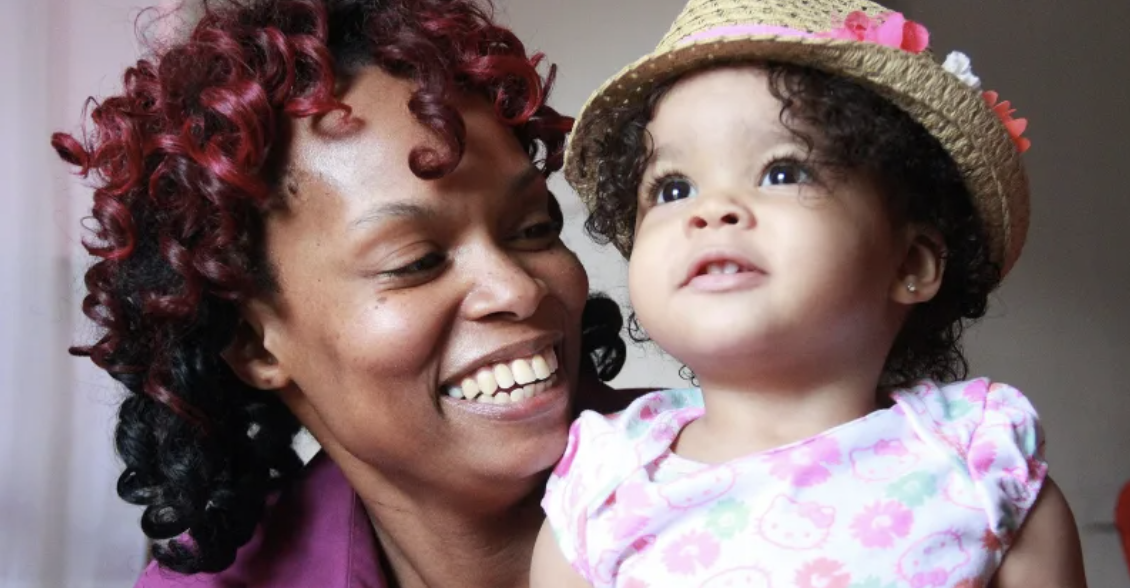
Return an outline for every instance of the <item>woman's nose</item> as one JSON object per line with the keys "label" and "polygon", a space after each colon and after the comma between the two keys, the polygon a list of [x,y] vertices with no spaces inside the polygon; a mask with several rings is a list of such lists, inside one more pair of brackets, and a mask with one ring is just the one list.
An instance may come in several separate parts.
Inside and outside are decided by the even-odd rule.
{"label": "woman's nose", "polygon": [[470,269],[475,275],[474,284],[464,304],[465,312],[470,320],[479,320],[490,318],[517,321],[525,320],[534,315],[548,292],[548,287],[544,280],[535,276],[518,260],[504,252],[498,252],[483,258]]}

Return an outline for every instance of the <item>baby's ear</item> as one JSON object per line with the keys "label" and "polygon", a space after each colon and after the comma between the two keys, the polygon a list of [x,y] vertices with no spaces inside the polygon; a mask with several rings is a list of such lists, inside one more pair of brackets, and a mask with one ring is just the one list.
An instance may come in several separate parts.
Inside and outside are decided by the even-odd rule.
{"label": "baby's ear", "polygon": [[945,247],[944,240],[938,230],[919,227],[910,227],[908,237],[908,243],[904,257],[891,288],[892,299],[899,304],[912,305],[927,302],[935,297],[940,289],[945,268]]}

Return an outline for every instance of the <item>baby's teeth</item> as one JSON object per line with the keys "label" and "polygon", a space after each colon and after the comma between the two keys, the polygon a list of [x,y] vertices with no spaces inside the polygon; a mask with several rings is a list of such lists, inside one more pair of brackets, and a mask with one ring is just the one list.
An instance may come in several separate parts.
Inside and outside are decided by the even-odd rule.
{"label": "baby's teeth", "polygon": [[497,392],[494,397],[494,402],[497,404],[506,404],[511,402],[511,395],[507,392]]}
{"label": "baby's teeth", "polygon": [[519,385],[525,385],[531,383],[536,379],[532,367],[529,362],[523,359],[519,359],[512,362],[510,366],[513,376],[514,381]]}
{"label": "baby's teeth", "polygon": [[524,388],[518,388],[510,393],[511,401],[514,402],[519,402],[528,398],[529,397],[526,393]]}
{"label": "baby's teeth", "polygon": [[556,372],[559,366],[557,357],[555,351],[551,349],[547,351],[545,356],[546,358],[549,370],[551,373]]}
{"label": "baby's teeth", "polygon": [[714,275],[722,273],[722,268],[720,264],[714,263],[709,263],[706,269],[708,275]]}
{"label": "baby's teeth", "polygon": [[509,367],[503,364],[498,364],[493,368],[494,375],[499,388],[505,389],[513,387],[515,383],[514,377]]}
{"label": "baby's teeth", "polygon": [[461,383],[461,389],[465,398],[472,399],[480,395],[480,389],[474,378],[465,378]]}
{"label": "baby's teeth", "polygon": [[451,386],[446,387],[446,394],[450,397],[457,399],[461,399],[465,397],[462,391],[459,387]]}
{"label": "baby's teeth", "polygon": [[475,378],[481,392],[487,396],[491,396],[497,391],[498,387],[493,371],[486,369],[478,371]]}
{"label": "baby's teeth", "polygon": [[732,262],[727,262],[723,267],[723,272],[721,273],[728,274],[735,274],[739,272],[739,267],[736,263]]}
{"label": "baby's teeth", "polygon": [[532,384],[526,386],[521,389],[521,392],[525,398],[530,398],[537,394],[537,384]]}
{"label": "baby's teeth", "polygon": [[533,358],[531,363],[534,375],[540,380],[548,377],[551,372],[548,364],[544,358],[540,355],[535,355]]}

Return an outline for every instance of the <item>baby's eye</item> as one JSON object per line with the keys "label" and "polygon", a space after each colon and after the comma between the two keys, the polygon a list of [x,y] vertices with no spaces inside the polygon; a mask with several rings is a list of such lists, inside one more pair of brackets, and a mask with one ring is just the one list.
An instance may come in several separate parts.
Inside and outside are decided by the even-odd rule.
{"label": "baby's eye", "polygon": [[657,202],[662,204],[676,201],[695,196],[697,191],[693,184],[687,179],[682,177],[675,176],[662,178],[656,181],[651,192]]}
{"label": "baby's eye", "polygon": [[798,162],[788,161],[783,161],[770,164],[761,180],[760,186],[764,187],[786,185],[803,184],[812,182],[812,176],[808,170]]}

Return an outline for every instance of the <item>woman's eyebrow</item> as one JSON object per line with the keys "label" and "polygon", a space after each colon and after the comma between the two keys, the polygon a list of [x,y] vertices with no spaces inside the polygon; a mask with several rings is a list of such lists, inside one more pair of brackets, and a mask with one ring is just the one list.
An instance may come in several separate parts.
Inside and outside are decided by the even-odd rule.
{"label": "woman's eyebrow", "polygon": [[[438,211],[431,207],[408,201],[393,201],[380,203],[364,211],[354,220],[349,224],[350,228],[358,228],[368,225],[377,223],[390,218],[434,218],[439,215]],[[535,166],[529,165],[508,180],[506,190],[506,196],[516,198],[522,196],[528,188],[542,177],[542,172]]]}
{"label": "woman's eyebrow", "polygon": [[350,228],[358,228],[377,223],[388,218],[433,218],[439,214],[433,209],[416,203],[405,201],[394,201],[381,203],[366,210],[350,223]]}

